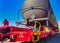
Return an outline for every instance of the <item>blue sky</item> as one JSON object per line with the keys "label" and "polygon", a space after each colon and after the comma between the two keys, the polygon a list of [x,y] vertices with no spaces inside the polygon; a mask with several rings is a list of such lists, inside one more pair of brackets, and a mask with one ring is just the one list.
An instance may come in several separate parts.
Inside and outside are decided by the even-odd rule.
{"label": "blue sky", "polygon": [[[14,25],[15,23],[18,19],[18,10],[21,9],[22,9],[22,7],[24,0],[0,0],[0,25],[2,25],[2,21],[5,19],[9,19],[8,20],[10,23],[10,25]],[[56,17],[57,21],[60,21],[60,15],[59,17],[60,13],[60,0],[50,0],[51,5],[53,10]],[[22,13],[20,11],[20,20],[22,20],[23,16],[22,18]]]}

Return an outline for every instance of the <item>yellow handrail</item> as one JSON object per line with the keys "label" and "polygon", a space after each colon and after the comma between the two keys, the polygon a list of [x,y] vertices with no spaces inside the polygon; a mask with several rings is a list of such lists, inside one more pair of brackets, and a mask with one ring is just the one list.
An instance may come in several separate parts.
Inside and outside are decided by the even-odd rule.
{"label": "yellow handrail", "polygon": [[36,23],[39,23],[39,32],[40,30],[41,25],[40,22],[35,21],[34,30],[35,32],[36,30]]}
{"label": "yellow handrail", "polygon": [[[40,22],[37,22],[36,20],[34,25],[34,31],[33,31],[32,42],[36,42],[36,41],[39,41],[40,38],[40,35],[38,35],[38,32],[40,32],[40,27],[41,27],[41,25]],[[37,26],[37,23],[39,24],[38,32],[36,32],[36,30],[37,29],[36,26]],[[34,39],[35,38],[34,35],[36,35],[36,34],[34,34],[35,32],[37,33],[37,40]]]}
{"label": "yellow handrail", "polygon": [[36,31],[36,20],[34,26],[34,31]]}
{"label": "yellow handrail", "polygon": [[39,41],[39,34],[37,37],[37,40],[34,40],[34,36],[32,36],[32,42],[36,42]]}

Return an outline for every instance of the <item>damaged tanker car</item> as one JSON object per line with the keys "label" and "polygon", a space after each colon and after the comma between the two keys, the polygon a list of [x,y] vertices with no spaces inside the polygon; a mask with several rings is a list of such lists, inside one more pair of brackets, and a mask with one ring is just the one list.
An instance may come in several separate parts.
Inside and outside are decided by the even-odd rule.
{"label": "damaged tanker car", "polygon": [[[23,5],[22,12],[22,13],[24,20],[15,22],[18,24],[22,24],[24,23],[22,22],[27,23],[23,25],[26,25],[23,27],[21,27],[9,26],[5,28],[10,30],[6,31],[8,32],[3,34],[7,34],[6,35],[6,37],[4,37],[10,39],[10,41],[15,42],[31,42],[29,41],[34,42],[41,40],[40,39],[49,37],[49,35],[53,35],[57,32],[58,26],[58,24],[57,23],[54,15],[52,9],[50,5],[49,0],[25,0]],[[2,37],[1,34],[0,36]],[[4,36],[5,36],[5,35],[4,35]]]}

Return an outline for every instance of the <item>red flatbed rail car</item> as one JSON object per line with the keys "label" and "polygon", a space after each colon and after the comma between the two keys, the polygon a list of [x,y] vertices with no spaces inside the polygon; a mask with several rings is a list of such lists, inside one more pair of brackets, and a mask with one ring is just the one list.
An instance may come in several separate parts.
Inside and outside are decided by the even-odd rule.
{"label": "red flatbed rail car", "polygon": [[[50,29],[50,27],[46,26],[42,26],[39,28],[34,28],[36,27],[30,28],[31,27],[24,28],[12,26],[0,26],[0,41],[2,41],[6,39],[6,38],[10,39],[11,42],[31,42],[29,41],[33,42],[38,41],[43,38],[46,38],[50,35],[52,35],[56,33],[58,31]],[[37,29],[39,30],[34,30]]]}

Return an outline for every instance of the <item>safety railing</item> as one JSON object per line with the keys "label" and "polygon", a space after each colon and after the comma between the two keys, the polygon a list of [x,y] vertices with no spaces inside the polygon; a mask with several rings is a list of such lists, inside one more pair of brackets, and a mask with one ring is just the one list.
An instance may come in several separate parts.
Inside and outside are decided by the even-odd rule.
{"label": "safety railing", "polygon": [[[34,28],[32,39],[32,42],[35,42],[39,41],[40,37],[40,30],[41,26],[40,22],[35,21]],[[38,30],[39,31],[36,31],[37,27],[36,27],[38,22],[39,25]]]}

